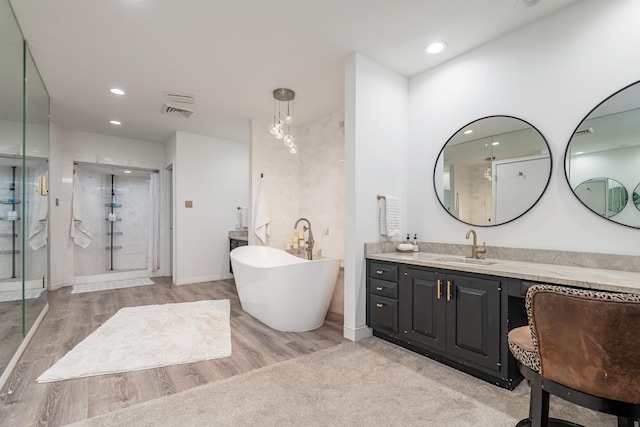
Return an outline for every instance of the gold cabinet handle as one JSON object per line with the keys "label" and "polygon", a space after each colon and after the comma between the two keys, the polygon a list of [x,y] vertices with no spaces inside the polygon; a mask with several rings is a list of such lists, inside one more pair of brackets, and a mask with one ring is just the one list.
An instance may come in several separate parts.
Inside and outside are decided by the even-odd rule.
{"label": "gold cabinet handle", "polygon": [[378,303],[376,305],[378,308],[382,308],[384,304]]}
{"label": "gold cabinet handle", "polygon": [[447,301],[450,301],[451,297],[451,281],[447,281]]}
{"label": "gold cabinet handle", "polygon": [[441,281],[439,278],[437,281],[437,299],[440,299],[441,297]]}
{"label": "gold cabinet handle", "polygon": [[376,287],[377,292],[378,291],[382,291],[383,289],[383,287]]}
{"label": "gold cabinet handle", "polygon": [[384,270],[378,270],[375,272],[379,275],[380,275],[384,274]]}

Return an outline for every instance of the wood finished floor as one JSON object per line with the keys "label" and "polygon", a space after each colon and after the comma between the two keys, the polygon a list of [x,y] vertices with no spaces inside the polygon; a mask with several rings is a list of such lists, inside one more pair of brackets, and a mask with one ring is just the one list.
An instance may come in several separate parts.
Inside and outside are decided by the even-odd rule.
{"label": "wood finished floor", "polygon": [[[177,286],[171,284],[170,278],[154,278],[155,285],[71,295],[68,287],[49,293],[49,311],[4,387],[0,392],[0,426],[60,426],[146,401],[186,390],[201,385],[334,346],[346,341],[342,334],[342,317],[330,313],[324,325],[313,331],[301,333],[286,333],[272,330],[241,310],[234,283],[229,280]],[[160,368],[41,384],[34,382],[37,377],[122,307],[196,301],[205,299],[229,299],[231,304],[232,356],[228,358]],[[11,389],[13,394],[5,395]]]}

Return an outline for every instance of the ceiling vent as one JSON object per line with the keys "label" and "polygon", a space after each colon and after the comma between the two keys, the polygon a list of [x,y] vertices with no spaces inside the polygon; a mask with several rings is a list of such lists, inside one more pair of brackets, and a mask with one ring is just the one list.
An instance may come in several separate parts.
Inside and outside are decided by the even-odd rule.
{"label": "ceiling vent", "polygon": [[163,91],[164,103],[160,111],[164,114],[178,114],[188,118],[195,112],[195,100],[193,95],[170,92]]}

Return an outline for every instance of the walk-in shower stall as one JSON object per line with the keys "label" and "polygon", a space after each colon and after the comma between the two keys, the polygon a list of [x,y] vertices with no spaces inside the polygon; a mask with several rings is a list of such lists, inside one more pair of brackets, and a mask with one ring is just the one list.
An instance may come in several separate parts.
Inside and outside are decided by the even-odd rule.
{"label": "walk-in shower stall", "polygon": [[[134,169],[125,167],[78,163],[74,167],[72,210],[73,221],[76,228],[74,240],[74,274],[78,283],[85,277],[114,273],[153,271],[158,269],[158,200],[159,194],[158,171]],[[141,277],[139,273],[130,277]]]}

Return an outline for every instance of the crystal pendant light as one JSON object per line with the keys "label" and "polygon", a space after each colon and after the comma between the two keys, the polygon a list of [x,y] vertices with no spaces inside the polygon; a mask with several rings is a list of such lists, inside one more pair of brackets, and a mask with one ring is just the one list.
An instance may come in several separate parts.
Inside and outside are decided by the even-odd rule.
{"label": "crystal pendant light", "polygon": [[285,146],[290,147],[293,145],[294,145],[295,140],[293,136],[291,134],[290,129],[288,129],[288,134],[284,136],[283,141],[283,142]]}
{"label": "crystal pendant light", "polygon": [[[280,88],[273,91],[274,105],[274,112],[273,110],[274,119],[269,128],[270,133],[278,139],[282,139],[284,144],[293,155],[297,152],[297,147],[295,144],[295,138],[292,136],[290,127],[288,125],[292,124],[294,120],[293,115],[293,101],[295,97],[295,92],[292,90],[284,88]],[[284,102],[286,102],[286,115],[283,116],[282,111]],[[286,134],[284,128],[287,124]]]}

